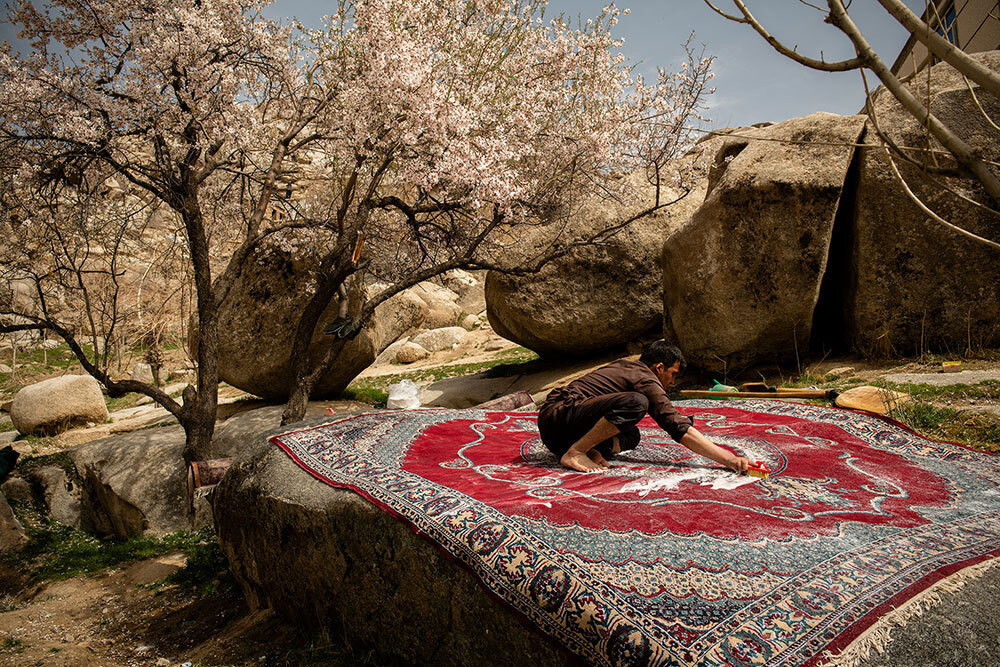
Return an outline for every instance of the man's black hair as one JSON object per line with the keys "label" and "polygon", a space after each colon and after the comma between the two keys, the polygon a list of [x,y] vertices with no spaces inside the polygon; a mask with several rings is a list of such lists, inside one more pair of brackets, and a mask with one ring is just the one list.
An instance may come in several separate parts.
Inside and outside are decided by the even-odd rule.
{"label": "man's black hair", "polygon": [[687,363],[680,349],[677,347],[668,343],[664,340],[659,340],[648,344],[644,347],[639,360],[649,366],[662,362],[665,368],[670,368],[674,363],[679,362],[681,372],[686,369]]}

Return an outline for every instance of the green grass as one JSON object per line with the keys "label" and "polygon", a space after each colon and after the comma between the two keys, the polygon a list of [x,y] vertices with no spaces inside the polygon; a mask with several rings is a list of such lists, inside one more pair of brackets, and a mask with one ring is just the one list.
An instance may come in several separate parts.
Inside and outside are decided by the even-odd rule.
{"label": "green grass", "polygon": [[53,436],[41,435],[34,435],[30,434],[28,435],[22,435],[22,437],[18,438],[18,441],[31,445],[34,447],[44,447],[56,444],[56,440]]}
{"label": "green grass", "polygon": [[933,439],[959,443],[981,450],[1000,453],[1000,418],[987,414],[941,407],[921,401],[915,401],[898,407],[891,412],[890,416],[925,436]]}
{"label": "green grass", "polygon": [[[890,416],[917,432],[931,439],[957,442],[977,449],[1000,453],[1000,418],[993,415],[965,409],[955,409],[934,404],[944,400],[977,400],[1000,401],[1000,380],[987,380],[973,385],[961,384],[942,386],[919,384],[895,383],[883,380],[864,381],[859,378],[850,378],[825,381],[825,376],[805,374],[788,382],[783,386],[804,387],[813,385],[825,388],[832,388],[842,391],[861,385],[869,385],[909,394],[913,400],[894,409]],[[825,401],[809,401],[819,404],[829,404]]]}
{"label": "green grass", "polygon": [[0,645],[0,653],[6,653],[19,654],[23,652],[26,646],[22,641],[13,637],[6,637]]}
{"label": "green grass", "polygon": [[19,508],[18,514],[30,539],[20,552],[0,556],[0,563],[20,569],[34,582],[63,580],[83,575],[93,575],[123,564],[146,559],[162,554],[180,551],[203,560],[200,552],[209,540],[214,541],[214,532],[207,530],[195,532],[179,532],[159,538],[140,536],[123,539],[101,539],[68,526],[44,520],[41,515],[31,510]]}
{"label": "green grass", "polygon": [[932,439],[956,442],[981,450],[1000,452],[1000,418],[994,415],[966,409],[955,409],[934,404],[943,400],[1000,400],[1000,381],[988,380],[974,385],[962,384],[942,386],[874,381],[870,385],[909,394],[913,400],[894,409],[890,416],[903,423],[912,429]]}
{"label": "green grass", "polygon": [[483,362],[434,367],[375,377],[361,378],[354,380],[343,393],[344,398],[363,402],[381,407],[385,406],[388,398],[388,387],[405,379],[418,383],[429,381],[434,382],[444,379],[482,373],[491,378],[512,376],[534,372],[540,363],[538,355],[522,347],[517,347],[500,353],[497,359]]}
{"label": "green grass", "polygon": [[358,401],[378,407],[386,407],[388,398],[388,389],[379,387],[373,383],[369,383],[365,380],[354,380],[342,393],[342,399]]}
{"label": "green grass", "polygon": [[940,386],[925,384],[900,384],[889,382],[880,382],[872,383],[876,386],[881,386],[898,391],[904,391],[916,399],[929,400],[955,399],[960,400],[979,399],[1000,400],[1000,380],[987,380],[973,385],[963,384]]}
{"label": "green grass", "polygon": [[[66,473],[68,478],[78,484],[82,481],[69,455],[65,452],[57,452],[49,455],[21,457],[17,463],[15,469],[20,476],[25,476],[32,470],[52,466],[56,466],[62,468]],[[41,440],[28,435],[24,441],[31,442],[38,442]]]}
{"label": "green grass", "polygon": [[108,411],[111,412],[136,406],[145,395],[137,393],[128,393],[122,396],[114,398],[105,396],[105,401]]}
{"label": "green grass", "polygon": [[204,529],[196,534],[200,539],[183,549],[188,558],[185,566],[165,579],[164,583],[178,586],[198,596],[210,595],[221,590],[234,593],[238,590],[238,584],[230,570],[227,562],[220,549],[213,529]]}

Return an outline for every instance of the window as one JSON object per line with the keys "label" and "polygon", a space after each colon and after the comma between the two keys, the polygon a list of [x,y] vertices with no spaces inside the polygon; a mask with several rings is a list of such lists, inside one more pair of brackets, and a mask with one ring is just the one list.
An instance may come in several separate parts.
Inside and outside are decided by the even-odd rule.
{"label": "window", "polygon": [[[950,3],[946,9],[938,11],[934,18],[934,23],[938,24],[935,32],[944,37],[951,43],[958,46],[955,22],[956,20],[956,12],[954,3]],[[940,16],[940,21],[937,20]]]}

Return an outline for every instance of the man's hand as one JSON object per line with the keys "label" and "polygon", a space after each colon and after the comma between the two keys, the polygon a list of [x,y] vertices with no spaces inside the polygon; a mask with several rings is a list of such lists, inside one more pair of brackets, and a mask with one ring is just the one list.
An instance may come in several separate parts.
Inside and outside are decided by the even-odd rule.
{"label": "man's hand", "polygon": [[709,440],[694,427],[690,427],[681,439],[680,443],[692,451],[715,461],[740,474],[745,473],[750,463],[746,458],[735,455],[729,450],[716,445]]}
{"label": "man's hand", "polygon": [[725,462],[724,465],[738,474],[744,474],[750,465],[749,460],[743,457],[733,455],[730,460]]}

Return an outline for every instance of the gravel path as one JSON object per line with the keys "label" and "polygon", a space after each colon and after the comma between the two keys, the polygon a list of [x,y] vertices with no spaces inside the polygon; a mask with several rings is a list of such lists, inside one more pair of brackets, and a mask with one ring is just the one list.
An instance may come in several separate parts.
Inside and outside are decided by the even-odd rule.
{"label": "gravel path", "polygon": [[973,371],[969,370],[955,373],[897,373],[885,375],[885,379],[892,382],[902,384],[926,384],[936,386],[946,386],[960,384],[976,384],[988,380],[1000,380],[1000,370],[993,370]]}

